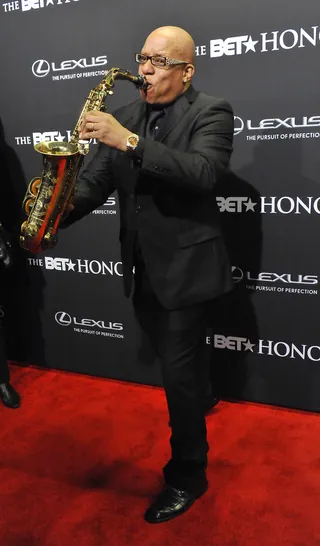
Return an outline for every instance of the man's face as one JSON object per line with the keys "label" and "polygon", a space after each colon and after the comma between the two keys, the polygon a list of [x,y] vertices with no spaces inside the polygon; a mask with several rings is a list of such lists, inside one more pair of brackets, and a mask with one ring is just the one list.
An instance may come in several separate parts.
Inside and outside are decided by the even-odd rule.
{"label": "man's face", "polygon": [[[145,65],[139,65],[139,74],[145,76],[150,85],[146,91],[140,91],[140,95],[143,100],[151,104],[163,104],[171,102],[184,92],[185,86],[183,83],[183,75],[186,64],[161,67],[157,67],[152,65],[149,59]],[[140,53],[150,56],[160,55],[167,57],[176,58],[173,48],[170,46],[166,37],[154,33],[148,37]]]}

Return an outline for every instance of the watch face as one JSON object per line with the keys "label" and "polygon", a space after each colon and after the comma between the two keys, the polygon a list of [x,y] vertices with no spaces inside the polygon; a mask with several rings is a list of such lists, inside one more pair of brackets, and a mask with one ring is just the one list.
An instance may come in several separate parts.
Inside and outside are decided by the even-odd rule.
{"label": "watch face", "polygon": [[136,146],[138,142],[138,140],[136,136],[132,135],[128,138],[128,143],[132,146]]}

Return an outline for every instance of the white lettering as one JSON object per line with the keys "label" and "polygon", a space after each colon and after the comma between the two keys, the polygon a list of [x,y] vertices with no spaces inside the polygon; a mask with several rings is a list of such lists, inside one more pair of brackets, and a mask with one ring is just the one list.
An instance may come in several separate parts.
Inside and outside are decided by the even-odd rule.
{"label": "white lettering", "polygon": [[17,145],[20,145],[31,144],[31,137],[29,136],[25,136],[27,137],[15,137],[15,138]]}
{"label": "white lettering", "polygon": [[272,51],[279,50],[279,49],[277,46],[277,39],[279,31],[276,31],[272,32],[273,37],[271,39],[267,39],[267,37],[268,33],[261,33],[262,41],[262,47],[261,52],[265,52],[268,51],[267,47],[267,43],[272,43],[273,47],[272,46]]}
{"label": "white lettering", "polygon": [[45,259],[45,268],[49,270],[67,271],[66,270],[66,265],[71,261],[67,258],[55,258],[46,256]]}
{"label": "white lettering", "polygon": [[[299,40],[299,37],[298,32],[292,29],[289,29],[285,31],[280,35],[279,42],[280,46],[284,49],[291,49],[296,46]],[[292,44],[287,46],[284,40],[285,37],[288,33],[291,34],[292,38]]]}
{"label": "white lettering", "polygon": [[267,345],[263,344],[264,340],[259,340],[259,346],[258,353],[260,354],[264,354],[263,351],[263,350],[265,347],[268,351],[267,355],[272,355],[272,341],[268,340],[267,343]]}
{"label": "white lettering", "polygon": [[240,36],[227,38],[226,40],[219,39],[210,40],[210,57],[220,57],[224,55],[230,56],[242,54],[242,44],[248,40],[248,35],[244,36]]}
{"label": "white lettering", "polygon": [[295,357],[296,352],[302,359],[305,359],[305,353],[306,345],[302,345],[302,350],[300,350],[295,346],[297,345],[292,344],[291,348],[291,352],[290,357],[292,359],[296,358]]}
{"label": "white lettering", "polygon": [[247,339],[246,338],[230,336],[226,337],[222,335],[215,334],[214,337],[214,347],[216,348],[225,349],[241,351],[241,345],[242,343],[246,343]]}
{"label": "white lettering", "polygon": [[301,29],[300,36],[300,43],[299,48],[305,47],[304,43],[303,38],[305,38],[314,46],[316,46],[317,40],[317,32],[318,26],[314,26],[313,28],[312,26],[313,32],[313,36],[309,35],[304,29]]}
{"label": "white lettering", "polygon": [[271,214],[275,214],[276,213],[275,206],[275,201],[276,197],[270,197],[271,201],[272,202],[267,202],[267,197],[261,197],[261,213],[266,213],[265,207],[270,206],[271,208]]}
{"label": "white lettering", "polygon": [[196,46],[195,51],[196,56],[202,56],[206,55],[207,51],[207,47],[206,45],[202,45],[200,46]]}
{"label": "white lettering", "polygon": [[21,3],[22,11],[28,11],[32,9],[36,9],[43,8],[44,6],[44,0],[21,0]]}
{"label": "white lettering", "polygon": [[11,2],[7,2],[2,4],[5,12],[16,11],[14,10],[19,10],[19,4],[18,0]]}
{"label": "white lettering", "polygon": [[55,62],[51,63],[52,69],[55,72],[60,71],[73,70],[77,67],[82,68],[86,68],[103,65],[107,64],[107,55],[102,55],[104,56],[92,57],[90,61],[84,58],[78,60],[66,60],[61,62],[59,67],[57,67]]}
{"label": "white lettering", "polygon": [[313,350],[315,349],[320,352],[320,347],[318,346],[312,346],[308,348],[307,354],[308,358],[313,361],[320,361],[320,355],[319,358],[314,358],[312,355]]}

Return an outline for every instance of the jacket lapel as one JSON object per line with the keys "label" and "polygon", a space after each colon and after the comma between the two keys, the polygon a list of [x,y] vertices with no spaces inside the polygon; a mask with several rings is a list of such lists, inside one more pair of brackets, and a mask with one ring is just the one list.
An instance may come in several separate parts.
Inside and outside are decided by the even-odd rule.
{"label": "jacket lapel", "polygon": [[131,119],[127,122],[129,123],[125,126],[134,133],[139,133],[142,137],[145,133],[145,128],[147,119],[147,105],[142,100],[137,103]]}
{"label": "jacket lapel", "polygon": [[[196,98],[198,94],[191,85],[190,88],[170,106],[166,110],[166,114],[160,128],[155,140],[162,142],[179,122]],[[134,108],[132,115],[129,119],[120,121],[127,129],[144,137],[147,120],[147,104],[142,101],[137,101]],[[134,168],[131,158],[124,152],[118,152],[118,161],[115,161],[123,174],[119,178],[125,180],[125,185],[126,189],[129,193],[134,192],[139,174],[138,169]]]}
{"label": "jacket lapel", "polygon": [[170,106],[166,110],[166,114],[162,124],[161,123],[160,128],[155,140],[162,142],[180,121],[185,113],[193,102],[198,94],[191,85],[190,88]]}

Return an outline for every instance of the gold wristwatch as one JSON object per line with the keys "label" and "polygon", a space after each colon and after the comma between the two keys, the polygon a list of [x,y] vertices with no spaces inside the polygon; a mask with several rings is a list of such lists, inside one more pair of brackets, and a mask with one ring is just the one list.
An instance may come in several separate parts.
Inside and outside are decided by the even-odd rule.
{"label": "gold wristwatch", "polygon": [[135,150],[139,142],[139,136],[136,134],[132,134],[128,136],[126,143],[126,150],[127,152],[131,152]]}

